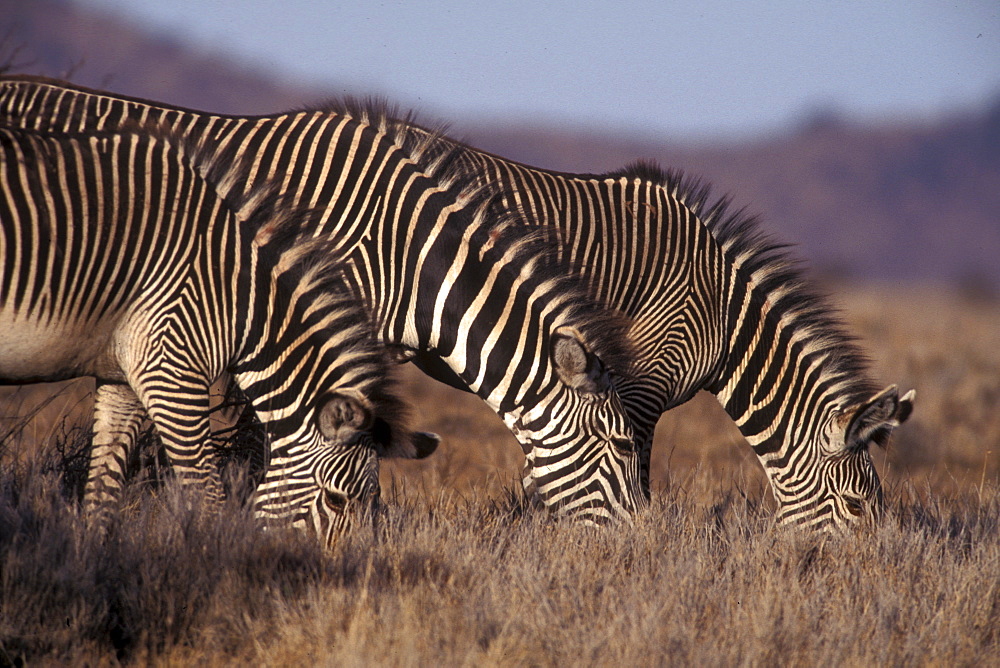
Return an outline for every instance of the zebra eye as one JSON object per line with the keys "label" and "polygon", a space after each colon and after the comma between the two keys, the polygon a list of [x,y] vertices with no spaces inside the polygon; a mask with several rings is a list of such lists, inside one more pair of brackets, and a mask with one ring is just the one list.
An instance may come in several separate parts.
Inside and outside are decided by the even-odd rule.
{"label": "zebra eye", "polygon": [[347,497],[341,493],[330,490],[324,490],[324,498],[326,507],[335,512],[342,514],[346,509],[348,502]]}
{"label": "zebra eye", "polygon": [[620,453],[626,455],[630,455],[634,453],[633,443],[632,440],[623,438],[612,438],[611,442],[614,448]]}
{"label": "zebra eye", "polygon": [[861,516],[863,512],[864,508],[863,502],[861,500],[854,497],[844,497],[844,501],[848,512],[855,516]]}

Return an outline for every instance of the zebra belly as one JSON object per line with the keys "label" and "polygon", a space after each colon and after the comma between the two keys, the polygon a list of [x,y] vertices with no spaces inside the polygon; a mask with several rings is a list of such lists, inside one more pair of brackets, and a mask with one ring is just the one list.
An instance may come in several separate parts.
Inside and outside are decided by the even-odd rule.
{"label": "zebra belly", "polygon": [[0,384],[18,384],[62,380],[84,376],[92,376],[111,381],[124,381],[124,375],[112,351],[112,332],[110,328],[93,326],[89,327],[74,324],[16,317],[8,312],[0,311]]}

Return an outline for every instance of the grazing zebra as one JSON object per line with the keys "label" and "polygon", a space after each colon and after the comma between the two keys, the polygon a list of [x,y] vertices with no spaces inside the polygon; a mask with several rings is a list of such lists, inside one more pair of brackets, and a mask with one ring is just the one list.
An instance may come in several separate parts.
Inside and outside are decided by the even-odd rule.
{"label": "grazing zebra", "polygon": [[254,161],[247,189],[260,179],[275,179],[288,203],[318,210],[313,235],[330,239],[333,255],[346,261],[345,279],[374,314],[379,337],[404,359],[413,359],[434,376],[475,392],[498,413],[522,445],[533,488],[548,509],[592,522],[626,518],[647,503],[640,486],[633,430],[610,377],[626,375],[633,363],[625,319],[588,299],[585,289],[547,260],[554,251],[541,235],[525,235],[514,217],[497,213],[496,202],[459,172],[456,154],[443,149],[434,134],[419,137],[405,120],[392,119],[387,110],[347,102],[321,110],[257,117],[211,115],[29,77],[0,79],[0,123],[59,131],[101,130],[132,126],[159,127],[218,146],[229,147]]}
{"label": "grazing zebra", "polygon": [[[56,136],[36,131],[0,128],[0,383],[17,384],[91,376],[97,379],[94,447],[83,505],[101,530],[123,484],[125,463],[144,415],[152,419],[181,484],[204,483],[209,500],[221,498],[221,484],[209,450],[209,385],[226,371],[249,398],[272,439],[269,464],[255,501],[259,518],[288,520],[331,543],[378,494],[378,456],[424,456],[435,448],[436,436],[404,431],[402,403],[392,392],[386,376],[390,363],[374,336],[367,314],[350,294],[337,290],[337,267],[323,243],[297,239],[309,215],[281,212],[265,184],[237,197],[224,195],[242,175],[233,151],[214,153],[165,136],[125,133]],[[254,239],[264,233],[273,241],[266,249]]]}
{"label": "grazing zebra", "polygon": [[576,268],[597,300],[633,318],[630,334],[638,349],[637,368],[617,385],[640,442],[643,491],[649,495],[649,462],[654,427],[662,413],[689,400],[699,390],[712,391],[753,448],[765,470],[778,505],[777,523],[821,528],[850,525],[863,515],[878,514],[882,505],[881,482],[868,454],[871,442],[885,446],[890,432],[911,414],[915,391],[900,397],[894,385],[879,391],[867,376],[867,361],[824,300],[812,289],[782,245],[767,239],[755,218],[731,210],[727,197],[712,202],[709,188],[690,178],[640,162],[613,173],[599,175],[562,173],[531,167],[452,141],[441,140],[462,152],[463,170],[477,180],[501,186],[509,206],[516,206],[529,225],[558,230],[562,260]]}

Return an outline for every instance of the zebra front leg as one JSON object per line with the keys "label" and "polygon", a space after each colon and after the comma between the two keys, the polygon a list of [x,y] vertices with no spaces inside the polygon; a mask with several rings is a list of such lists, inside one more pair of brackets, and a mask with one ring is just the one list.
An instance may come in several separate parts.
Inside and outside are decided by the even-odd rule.
{"label": "zebra front leg", "polygon": [[181,386],[177,378],[170,379],[175,383],[165,383],[161,376],[156,383],[143,383],[139,396],[162,441],[175,476],[182,486],[200,487],[204,492],[206,501],[210,506],[219,506],[223,497],[223,488],[214,450],[211,446],[210,403],[209,382],[193,382]]}
{"label": "zebra front leg", "polygon": [[522,468],[521,477],[522,487],[524,491],[526,503],[534,510],[541,510],[545,507],[537,488],[533,474],[533,458],[529,455],[526,459]]}
{"label": "zebra front leg", "polygon": [[137,440],[138,434],[145,412],[137,396],[128,385],[99,383],[96,388],[94,412],[94,433],[87,480],[83,500],[84,511],[92,527],[101,532],[106,531],[112,507],[120,499],[125,480],[125,470],[129,456]]}
{"label": "zebra front leg", "polygon": [[645,495],[647,502],[651,500],[651,485],[650,481],[651,461],[651,456],[653,441],[652,434],[640,441],[641,444],[639,450],[640,484],[641,492]]}

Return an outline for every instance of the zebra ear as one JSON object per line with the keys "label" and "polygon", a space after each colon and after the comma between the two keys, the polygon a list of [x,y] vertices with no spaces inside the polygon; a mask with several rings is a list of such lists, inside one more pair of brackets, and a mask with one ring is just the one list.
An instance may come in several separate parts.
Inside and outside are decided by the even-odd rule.
{"label": "zebra ear", "polygon": [[911,390],[900,399],[896,385],[891,385],[874,396],[868,401],[858,406],[851,417],[845,430],[844,442],[847,449],[854,450],[866,448],[871,441],[884,447],[892,430],[907,420],[912,411],[916,391]]}
{"label": "zebra ear", "polygon": [[373,412],[371,404],[364,396],[359,393],[348,390],[329,395],[319,410],[317,421],[317,425],[320,431],[327,439],[340,442],[348,442],[357,432],[370,428],[373,423]]}
{"label": "zebra ear", "polygon": [[435,433],[425,432],[412,432],[411,438],[415,451],[414,459],[422,459],[427,457],[435,452],[439,444],[441,439],[439,435]]}
{"label": "zebra ear", "polygon": [[558,374],[562,381],[578,391],[586,393],[599,393],[607,391],[610,386],[610,379],[600,359],[586,348],[578,331],[572,328],[564,327],[554,333],[552,341],[552,357]]}

